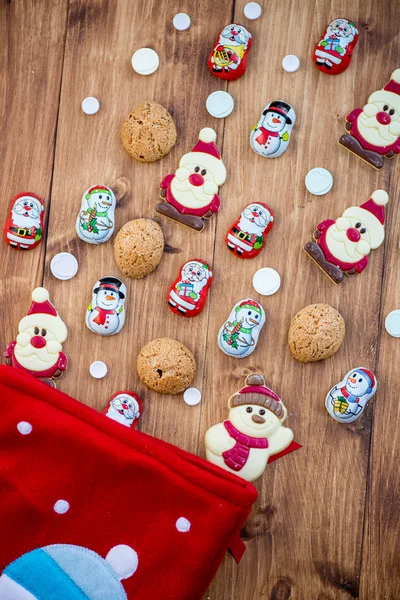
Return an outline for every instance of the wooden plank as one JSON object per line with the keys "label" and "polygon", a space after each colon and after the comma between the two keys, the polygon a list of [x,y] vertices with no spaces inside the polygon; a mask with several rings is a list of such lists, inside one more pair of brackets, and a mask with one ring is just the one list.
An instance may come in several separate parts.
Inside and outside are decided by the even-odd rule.
{"label": "wooden plank", "polygon": [[[385,251],[384,272],[379,320],[379,339],[377,348],[379,388],[370,411],[373,418],[369,463],[368,487],[365,517],[364,540],[361,569],[360,598],[384,598],[388,600],[395,600],[400,597],[399,522],[396,516],[399,512],[399,501],[400,413],[398,398],[398,375],[400,360],[400,347],[397,339],[390,337],[384,327],[385,318],[390,311],[400,308],[399,235],[399,210],[398,197],[400,186],[399,165],[392,162],[387,185],[392,200],[391,211],[386,232],[387,239]],[[385,81],[389,79],[391,71],[400,65],[398,22],[400,18],[400,4],[391,2],[386,8],[385,21],[381,17],[377,25],[377,35],[385,38],[385,66],[380,77]]]}
{"label": "wooden plank", "polygon": [[[236,569],[227,557],[210,589],[209,598],[283,599],[295,598],[341,599],[358,597],[365,499],[372,420],[368,413],[353,426],[344,427],[329,418],[323,405],[327,391],[351,368],[360,364],[375,369],[379,327],[380,297],[384,249],[373,252],[369,268],[360,276],[336,288],[302,252],[302,245],[311,238],[315,225],[325,218],[337,218],[347,206],[363,203],[376,188],[388,189],[389,172],[397,165],[387,165],[380,174],[337,146],[347,112],[364,104],[371,91],[382,86],[398,62],[392,42],[395,32],[393,13],[380,2],[334,2],[300,3],[287,0],[274,5],[272,24],[265,5],[263,18],[251,25],[255,40],[248,71],[243,79],[228,86],[236,101],[236,112],[225,122],[224,157],[230,173],[222,197],[230,200],[218,220],[214,263],[219,276],[214,285],[207,346],[206,395],[202,418],[203,430],[227,416],[226,401],[230,394],[243,385],[244,376],[251,371],[263,372],[269,385],[281,395],[291,415],[288,421],[303,449],[268,466],[264,477],[256,483],[260,497],[243,532],[248,548],[242,564]],[[320,363],[303,365],[293,360],[287,346],[287,332],[291,317],[302,307],[313,302],[328,302],[342,313],[348,330],[342,348],[333,358]],[[217,347],[216,334],[235,302],[250,295],[264,305],[268,319],[255,354],[241,361],[224,356]],[[230,255],[224,244],[224,233],[246,203],[251,199],[265,201],[274,209],[277,218],[264,251],[248,265]],[[319,73],[310,60],[313,45],[329,21],[340,14],[357,21],[361,30],[361,40],[350,68],[337,79]],[[284,157],[269,161],[253,154],[248,143],[249,133],[266,103],[280,97],[295,106],[297,117],[290,146]],[[252,290],[251,277],[260,266],[273,266],[282,276],[282,288],[274,297],[262,298]],[[325,197],[311,196],[304,188],[306,171],[315,166],[327,167],[334,175],[334,189]],[[284,73],[280,64],[284,54],[298,54],[302,68],[293,75]],[[389,223],[393,219],[398,187],[390,185]],[[241,21],[244,0],[235,3],[235,19]],[[378,585],[372,594],[365,594],[364,599],[378,597]],[[215,305],[216,297],[223,298],[224,310]],[[373,549],[385,557],[383,546]],[[391,64],[382,75],[382,63]]]}
{"label": "wooden plank", "polygon": [[[61,78],[67,6],[65,0],[53,1],[49,7],[46,3],[34,3],[27,0],[1,6],[0,15],[0,34],[3,41],[0,47],[0,150],[2,158],[2,176],[0,180],[0,196],[2,220],[2,228],[7,217],[10,204],[14,196],[21,192],[31,191],[43,198],[46,208],[46,221],[49,211],[52,168],[54,155],[54,143]],[[2,324],[0,335],[2,349],[16,336],[19,321],[29,308],[31,290],[42,282],[45,241],[34,250],[26,252],[11,248],[2,240],[0,247],[0,262],[2,266],[0,316]]]}
{"label": "wooden plank", "polygon": [[[46,260],[45,282],[59,311],[68,325],[69,337],[64,349],[70,360],[69,370],[59,385],[60,389],[99,409],[105,406],[112,394],[121,389],[134,389],[144,397],[145,409],[141,425],[144,430],[192,451],[196,451],[201,407],[187,407],[180,397],[163,397],[151,392],[140,383],[136,370],[136,358],[141,347],[152,338],[167,336],[177,338],[193,350],[197,361],[197,375],[194,385],[202,389],[206,334],[209,307],[196,319],[183,319],[172,314],[166,304],[165,295],[181,264],[191,258],[198,257],[212,261],[215,229],[214,220],[201,235],[159,216],[168,249],[158,269],[144,280],[136,281],[122,277],[128,288],[126,324],[116,337],[102,338],[87,330],[84,323],[85,309],[91,298],[91,288],[97,279],[108,274],[121,276],[114,262],[113,240],[96,248],[77,239],[75,221],[83,191],[91,185],[108,184],[126,178],[129,182],[130,191],[116,210],[116,232],[126,222],[134,218],[152,216],[159,197],[159,184],[165,175],[176,170],[180,157],[194,146],[200,129],[210,123],[205,108],[205,99],[211,91],[226,84],[217,82],[203,70],[214,32],[205,35],[204,24],[215,18],[223,23],[225,7],[217,7],[211,2],[196,6],[183,3],[180,10],[190,12],[193,26],[186,32],[175,32],[171,21],[176,11],[175,2],[164,3],[160,12],[158,2],[114,2],[74,0],[70,4],[53,185],[53,200]],[[177,126],[178,138],[175,148],[162,160],[152,164],[137,163],[127,155],[120,142],[120,128],[124,119],[136,104],[149,99],[159,101],[171,112]],[[69,282],[56,281],[49,272],[49,263],[53,254],[65,250],[71,251],[78,257],[79,274]],[[160,68],[154,75],[147,77],[137,75],[130,66],[133,51],[144,46],[155,47],[160,57]],[[105,360],[110,370],[106,379],[97,382],[89,376],[89,366],[93,360]],[[92,94],[100,100],[101,108],[97,115],[89,117],[81,113],[80,104],[83,98]],[[223,122],[215,123],[221,148]],[[175,416],[179,409],[179,421]]]}

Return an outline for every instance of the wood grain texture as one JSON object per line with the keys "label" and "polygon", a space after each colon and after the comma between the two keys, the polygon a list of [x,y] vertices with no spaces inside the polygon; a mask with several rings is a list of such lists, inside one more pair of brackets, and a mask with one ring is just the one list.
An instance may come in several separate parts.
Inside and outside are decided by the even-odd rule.
{"label": "wood grain texture", "polygon": [[[384,317],[400,304],[398,200],[400,189],[400,157],[390,160],[379,173],[337,145],[348,111],[364,104],[371,92],[382,87],[400,64],[399,38],[400,4],[395,0],[284,0],[271,4],[263,1],[263,18],[250,24],[243,17],[244,0],[162,2],[154,0],[72,0],[32,3],[25,0],[0,7],[0,33],[9,42],[0,48],[3,176],[0,185],[4,216],[13,195],[28,187],[48,200],[48,236],[39,249],[23,255],[0,244],[3,266],[1,285],[2,346],[15,336],[18,322],[29,306],[31,289],[43,281],[68,328],[69,336],[64,348],[71,365],[57,387],[99,410],[116,390],[130,388],[140,393],[145,401],[142,430],[204,456],[204,433],[209,426],[227,417],[227,397],[242,386],[247,373],[259,370],[288,407],[288,423],[304,448],[270,465],[256,485],[260,496],[242,533],[248,549],[239,567],[227,555],[206,596],[211,600],[371,600],[400,598],[399,532],[399,494],[400,420],[398,374],[400,344],[384,331]],[[202,126],[215,127],[229,177],[221,189],[222,209],[200,234],[158,216],[168,246],[158,270],[142,281],[127,281],[127,317],[123,332],[110,339],[101,338],[87,330],[83,322],[93,283],[103,275],[120,275],[114,263],[112,241],[97,248],[84,243],[75,235],[75,221],[83,191],[93,184],[119,185],[125,192],[116,212],[117,230],[129,219],[153,215],[161,179],[176,169],[181,155],[192,149]],[[347,206],[364,202],[377,187],[389,191],[385,246],[373,252],[366,272],[336,288],[301,251],[317,223],[326,218],[337,218]],[[194,352],[198,366],[195,384],[204,394],[198,407],[186,407],[181,397],[160,396],[142,387],[135,370],[136,357],[143,344],[158,336],[176,337]],[[290,318],[304,305],[326,301],[340,311],[346,322],[346,339],[335,357],[320,363],[303,365],[292,359],[286,343]],[[157,100],[171,112],[179,131],[176,147],[163,159],[151,165],[136,163],[125,152],[120,141],[120,125],[131,109],[143,100]],[[350,368],[360,365],[373,369],[379,380],[379,391],[358,422],[346,427],[331,420],[324,408],[325,394]],[[232,306],[246,296],[263,304],[268,318],[255,354],[243,360],[228,358],[218,349],[216,335]],[[169,312],[164,296],[183,262],[198,255],[212,264],[215,277],[206,308],[200,316],[188,321]],[[263,252],[247,263],[231,255],[224,244],[225,232],[247,202],[260,199],[274,209],[276,221]],[[209,73],[205,61],[220,29],[233,19],[248,25],[254,36],[247,73],[235,83],[220,82]],[[328,22],[339,15],[356,21],[361,35],[349,70],[336,78],[320,74],[311,61],[311,50]],[[249,133],[265,105],[276,98],[292,103],[298,116],[288,151],[276,161],[255,156],[249,145]],[[251,287],[252,274],[261,266],[273,266],[282,276],[282,287],[275,296],[262,298]],[[209,117],[204,106],[209,92],[226,88],[235,98],[235,111],[224,122]],[[78,276],[67,282],[55,280],[48,269],[52,256],[59,251],[72,251],[79,260]],[[155,47],[161,58],[160,69],[148,78],[133,73],[129,57],[141,46]],[[323,198],[310,195],[303,184],[308,169],[317,166],[328,168],[334,176],[334,189]],[[102,107],[97,115],[88,118],[79,108],[83,97],[98,96]],[[89,376],[89,364],[95,359],[107,362],[110,375],[98,382]],[[175,32],[170,21],[180,11],[191,15],[192,25],[188,32]],[[288,53],[298,54],[302,66],[296,74],[286,74],[280,61]]]}

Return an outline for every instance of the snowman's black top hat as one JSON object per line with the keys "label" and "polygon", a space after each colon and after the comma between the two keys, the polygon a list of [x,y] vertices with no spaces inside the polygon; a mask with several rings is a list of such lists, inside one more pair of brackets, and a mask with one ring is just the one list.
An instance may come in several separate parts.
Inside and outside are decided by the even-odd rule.
{"label": "snowman's black top hat", "polygon": [[120,298],[123,299],[125,298],[125,294],[120,290],[121,285],[123,285],[122,281],[117,278],[113,277],[104,277],[99,280],[100,285],[93,290],[96,295],[100,290],[104,289],[112,291],[118,293]]}
{"label": "snowman's black top hat", "polygon": [[271,102],[268,108],[263,113],[264,117],[268,112],[273,112],[278,113],[285,117],[286,121],[288,125],[292,124],[292,120],[288,117],[288,113],[291,109],[291,106],[285,102],[281,101],[273,101],[275,102]]}

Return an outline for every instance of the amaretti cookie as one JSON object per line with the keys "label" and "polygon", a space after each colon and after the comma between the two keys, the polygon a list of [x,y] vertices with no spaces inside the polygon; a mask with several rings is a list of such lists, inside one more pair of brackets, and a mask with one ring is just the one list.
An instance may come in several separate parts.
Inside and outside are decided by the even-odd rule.
{"label": "amaretti cookie", "polygon": [[160,338],[151,341],[144,346],[140,352],[137,361],[137,370],[140,378],[145,385],[151,389],[160,393],[167,394],[176,394],[181,392],[188,388],[194,379],[196,370],[196,363],[193,355],[188,348],[178,341],[170,338]]}
{"label": "amaretti cookie", "polygon": [[160,227],[155,221],[145,218],[140,218],[128,222],[120,229],[115,239],[114,246],[114,254],[117,265],[123,274],[134,279],[141,279],[153,271],[159,264],[162,258],[164,246],[164,238],[163,233]]}
{"label": "amaretti cookie", "polygon": [[344,338],[345,332],[345,324],[343,319],[339,312],[327,304],[311,304],[299,311],[293,318],[290,325],[288,337],[288,344],[293,356],[299,361],[304,363],[317,361],[325,359],[333,355],[339,348]]}
{"label": "amaretti cookie", "polygon": [[163,157],[172,149],[175,144],[177,135],[174,122],[170,114],[163,106],[156,102],[152,101],[147,101],[136,106],[124,121],[121,131],[121,137],[123,145],[132,158],[144,162],[153,162]]}

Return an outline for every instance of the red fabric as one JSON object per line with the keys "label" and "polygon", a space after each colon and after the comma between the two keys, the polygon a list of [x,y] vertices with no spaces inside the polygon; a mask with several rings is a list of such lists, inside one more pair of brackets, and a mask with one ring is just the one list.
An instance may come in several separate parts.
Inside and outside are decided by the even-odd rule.
{"label": "red fabric", "polygon": [[115,314],[116,312],[115,310],[111,310],[103,309],[96,307],[95,309],[98,313],[94,319],[94,322],[99,325],[104,325],[106,321],[106,316],[109,314]]}
{"label": "red fabric", "polygon": [[[201,600],[229,545],[237,546],[234,542],[256,498],[256,491],[252,485],[199,458],[162,441],[121,425],[17,369],[0,365],[0,480],[1,500],[0,523],[0,572],[12,561],[27,552],[51,544],[73,544],[89,548],[104,557],[113,546],[126,543],[138,552],[139,566],[134,575],[122,582],[129,600]],[[59,498],[70,502],[70,511],[60,516],[52,507]],[[175,523],[181,517],[188,519],[192,525],[188,533],[178,533]],[[16,427],[21,420],[32,424],[32,433],[23,436]]]}

